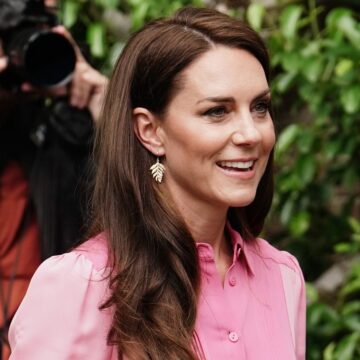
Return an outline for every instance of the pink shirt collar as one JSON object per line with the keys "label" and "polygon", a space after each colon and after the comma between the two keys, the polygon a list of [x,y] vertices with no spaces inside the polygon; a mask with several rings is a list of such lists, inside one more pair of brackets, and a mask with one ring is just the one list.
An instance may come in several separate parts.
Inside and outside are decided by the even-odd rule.
{"label": "pink shirt collar", "polygon": [[[238,232],[232,228],[228,221],[226,226],[232,241],[233,247],[233,265],[237,261],[241,261],[242,258],[250,275],[254,276],[255,274],[254,269],[254,265],[251,253],[249,253],[249,244],[246,243]],[[200,261],[214,261],[214,254],[212,246],[210,244],[202,242],[197,242],[196,244],[198,251]]]}

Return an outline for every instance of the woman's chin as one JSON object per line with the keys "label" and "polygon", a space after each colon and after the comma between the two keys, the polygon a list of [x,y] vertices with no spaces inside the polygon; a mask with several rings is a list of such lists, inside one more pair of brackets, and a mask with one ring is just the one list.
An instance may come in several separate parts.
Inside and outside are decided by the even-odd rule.
{"label": "woman's chin", "polygon": [[254,195],[254,197],[250,197],[239,199],[232,199],[229,204],[229,207],[235,208],[239,208],[248,206],[249,205],[254,201],[255,197]]}

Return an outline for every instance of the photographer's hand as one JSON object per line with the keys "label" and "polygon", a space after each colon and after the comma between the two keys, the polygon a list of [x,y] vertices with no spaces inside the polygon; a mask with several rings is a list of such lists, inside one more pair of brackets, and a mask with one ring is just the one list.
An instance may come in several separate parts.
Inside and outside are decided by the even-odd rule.
{"label": "photographer's hand", "polygon": [[59,26],[53,29],[53,30],[63,35],[72,43],[76,53],[77,60],[70,90],[70,105],[80,108],[84,108],[87,107],[93,116],[94,121],[97,121],[99,118],[108,81],[107,77],[106,77],[90,66],[81,53],[79,48],[69,32],[62,26]]}
{"label": "photographer's hand", "polygon": [[7,58],[3,56],[0,55],[0,72],[4,70],[7,66]]}
{"label": "photographer's hand", "polygon": [[87,107],[93,116],[94,121],[97,121],[99,118],[106,89],[108,81],[108,79],[89,65],[84,59],[78,59],[76,65],[74,74],[70,89],[70,104],[75,107],[82,108]]}
{"label": "photographer's hand", "polygon": [[5,56],[3,51],[1,39],[0,40],[0,72],[2,72],[7,66],[8,60],[6,56]]}
{"label": "photographer's hand", "polygon": [[[1,126],[5,123],[6,123],[12,110],[16,105],[16,97],[11,93],[5,89],[0,85],[0,115],[1,113],[0,120],[0,126]],[[7,68],[8,64],[8,59],[5,55],[3,51],[2,42],[0,38],[0,74]]]}

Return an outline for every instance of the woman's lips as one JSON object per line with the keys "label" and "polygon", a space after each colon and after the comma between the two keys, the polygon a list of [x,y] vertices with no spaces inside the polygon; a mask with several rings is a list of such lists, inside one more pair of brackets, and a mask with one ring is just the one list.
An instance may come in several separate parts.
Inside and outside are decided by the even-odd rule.
{"label": "woman's lips", "polygon": [[225,169],[237,171],[247,171],[251,170],[255,162],[254,160],[250,160],[246,161],[220,161],[218,164],[220,167]]}
{"label": "woman's lips", "polygon": [[253,178],[255,174],[255,168],[256,160],[251,160],[241,161],[237,160],[235,161],[220,161],[216,163],[219,168],[222,172],[224,174],[227,176],[244,180],[248,180]]}

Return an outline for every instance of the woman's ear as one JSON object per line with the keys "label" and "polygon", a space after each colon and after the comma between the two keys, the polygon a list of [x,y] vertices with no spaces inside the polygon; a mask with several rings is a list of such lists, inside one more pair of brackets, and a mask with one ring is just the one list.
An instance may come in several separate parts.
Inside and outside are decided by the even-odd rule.
{"label": "woman's ear", "polygon": [[144,147],[152,153],[157,156],[164,156],[164,147],[162,141],[158,135],[159,121],[157,117],[151,112],[145,108],[138,107],[133,110],[133,114],[134,130],[137,137]]}

